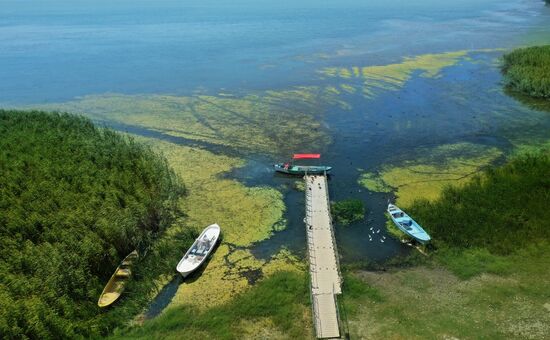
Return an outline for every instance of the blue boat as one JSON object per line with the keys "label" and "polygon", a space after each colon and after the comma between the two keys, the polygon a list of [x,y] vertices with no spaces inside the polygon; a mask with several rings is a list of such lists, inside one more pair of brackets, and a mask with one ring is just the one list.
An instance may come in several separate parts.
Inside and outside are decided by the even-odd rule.
{"label": "blue boat", "polygon": [[431,239],[427,232],[416,222],[408,215],[399,208],[393,204],[389,204],[387,210],[392,220],[397,227],[403,232],[417,241],[422,244],[427,244]]}

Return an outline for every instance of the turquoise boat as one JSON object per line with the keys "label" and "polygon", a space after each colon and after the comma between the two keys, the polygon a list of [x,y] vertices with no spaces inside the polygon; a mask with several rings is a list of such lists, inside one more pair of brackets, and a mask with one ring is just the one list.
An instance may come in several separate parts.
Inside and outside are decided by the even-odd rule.
{"label": "turquoise boat", "polygon": [[279,163],[273,165],[276,171],[283,173],[295,175],[316,174],[323,174],[327,173],[331,171],[332,167],[328,166],[307,166],[293,165],[289,163]]}
{"label": "turquoise boat", "polygon": [[417,241],[422,244],[427,244],[431,239],[427,232],[416,222],[412,218],[399,208],[393,204],[389,204],[387,210],[392,220],[397,227],[403,232]]}
{"label": "turquoise boat", "polygon": [[[327,173],[331,171],[332,167],[328,166],[313,166],[299,165],[295,165],[290,162],[280,163],[274,164],[275,171],[287,174],[297,175],[314,174],[323,174]],[[319,154],[293,154],[293,160],[302,159],[319,159],[321,155]]]}

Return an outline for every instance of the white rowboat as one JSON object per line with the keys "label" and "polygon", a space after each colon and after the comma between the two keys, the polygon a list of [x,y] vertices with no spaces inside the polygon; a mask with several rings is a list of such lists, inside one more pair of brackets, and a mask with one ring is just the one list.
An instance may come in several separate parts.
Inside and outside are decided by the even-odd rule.
{"label": "white rowboat", "polygon": [[221,233],[221,227],[217,224],[213,224],[205,228],[177,265],[177,270],[184,278],[201,266],[215,247]]}

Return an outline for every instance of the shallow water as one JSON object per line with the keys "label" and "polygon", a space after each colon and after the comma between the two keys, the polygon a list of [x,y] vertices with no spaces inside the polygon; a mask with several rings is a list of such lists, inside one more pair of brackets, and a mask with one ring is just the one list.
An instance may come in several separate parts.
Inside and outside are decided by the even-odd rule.
{"label": "shallow water", "polygon": [[[550,10],[540,1],[437,1],[285,1],[277,2],[240,0],[223,5],[213,1],[68,1],[24,1],[4,0],[0,9],[0,103],[6,107],[77,101],[79,96],[116,94],[171,94],[181,96],[228,93],[239,96],[293,88],[299,86],[313,87],[324,94],[317,96],[318,107],[307,112],[321,120],[323,130],[330,138],[330,143],[311,144],[296,152],[318,151],[323,153],[323,161],[335,168],[330,183],[331,200],[355,197],[364,200],[369,211],[365,221],[345,228],[337,226],[336,235],[343,261],[378,261],[407,252],[408,248],[389,238],[383,243],[376,237],[369,242],[370,227],[385,235],[383,210],[392,194],[370,192],[356,183],[362,170],[375,170],[384,164],[395,164],[419,156],[419,148],[462,142],[495,146],[507,154],[511,149],[515,137],[544,135],[550,128],[547,114],[533,109],[504,94],[501,88],[497,59],[506,49],[527,44],[550,43]],[[270,153],[241,150],[204,141],[190,140],[103,118],[103,122],[119,129],[238,156],[249,160],[246,166],[227,174],[248,184],[275,186],[285,193],[287,229],[253,246],[253,254],[266,259],[284,246],[300,254],[304,254],[303,193],[294,188],[296,179],[272,174],[269,165],[289,153],[284,145]]]}

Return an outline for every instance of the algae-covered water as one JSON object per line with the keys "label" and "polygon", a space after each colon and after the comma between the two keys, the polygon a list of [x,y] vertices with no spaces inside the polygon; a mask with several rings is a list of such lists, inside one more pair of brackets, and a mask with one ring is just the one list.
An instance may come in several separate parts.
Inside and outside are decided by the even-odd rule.
{"label": "algae-covered water", "polygon": [[415,198],[436,198],[440,187],[433,184],[459,183],[490,164],[501,162],[512,153],[548,144],[550,121],[547,111],[523,103],[502,92],[498,58],[513,47],[550,42],[550,9],[541,1],[456,0],[388,1],[203,1],[25,1],[5,0],[0,7],[0,104],[4,107],[33,107],[81,113],[117,129],[244,160],[242,165],[223,175],[249,186],[274,188],[282,194],[286,209],[268,238],[259,237],[247,248],[259,259],[268,259],[284,247],[301,256],[304,252],[303,195],[296,183],[299,179],[273,174],[269,164],[288,158],[293,152],[322,152],[322,161],[335,167],[330,182],[331,199],[361,198],[369,210],[365,220],[347,227],[336,226],[336,236],[343,262],[380,261],[406,252],[410,249],[389,237],[385,239],[383,208],[390,199],[406,206]]}

